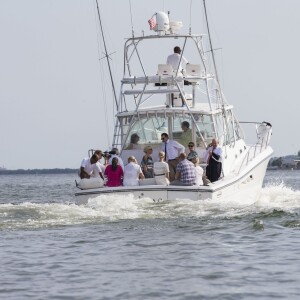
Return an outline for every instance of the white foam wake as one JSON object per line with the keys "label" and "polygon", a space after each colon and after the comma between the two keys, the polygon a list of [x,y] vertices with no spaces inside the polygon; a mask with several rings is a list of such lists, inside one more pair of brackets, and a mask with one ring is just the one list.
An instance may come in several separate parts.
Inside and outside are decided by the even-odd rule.
{"label": "white foam wake", "polygon": [[269,185],[262,189],[261,194],[257,202],[249,204],[243,198],[241,201],[231,200],[214,200],[194,201],[190,200],[162,201],[155,204],[150,198],[134,199],[132,195],[125,196],[117,195],[103,195],[96,198],[92,199],[85,205],[50,203],[37,204],[28,202],[16,205],[10,204],[0,204],[0,229],[5,229],[14,230],[20,228],[33,228],[50,227],[72,225],[102,223],[133,219],[153,219],[190,218],[230,218],[234,217],[278,210],[294,213],[300,209],[300,191],[295,191],[281,184],[278,185]]}

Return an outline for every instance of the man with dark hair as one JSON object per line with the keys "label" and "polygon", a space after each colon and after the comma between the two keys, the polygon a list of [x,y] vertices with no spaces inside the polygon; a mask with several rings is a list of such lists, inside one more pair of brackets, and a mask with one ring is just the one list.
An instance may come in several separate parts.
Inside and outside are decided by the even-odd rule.
{"label": "man with dark hair", "polygon": [[196,184],[196,177],[195,168],[194,164],[186,159],[186,155],[185,153],[181,153],[179,157],[179,162],[176,169],[175,180],[170,184],[172,185],[191,186]]}
{"label": "man with dark hair", "polygon": [[180,139],[180,143],[186,147],[187,147],[189,143],[193,141],[192,136],[192,130],[190,128],[190,123],[187,121],[183,121],[181,124],[182,133],[181,134]]}
{"label": "man with dark hair", "polygon": [[181,50],[179,46],[175,46],[177,47],[174,47],[174,53],[168,56],[167,59],[167,64],[168,64],[172,66],[175,73],[177,73],[177,71],[178,69],[178,72],[182,72],[183,68],[184,70],[187,63],[188,63],[187,59],[183,56],[181,56]]}
{"label": "man with dark hair", "polygon": [[[95,150],[94,154],[98,155],[99,157],[99,161],[98,159],[97,165],[98,163],[101,169],[102,173],[103,175],[104,173],[106,165],[105,167],[105,165],[101,163],[101,159],[103,158],[103,152],[100,150]],[[104,159],[105,161],[105,158]]]}
{"label": "man with dark hair", "polygon": [[91,158],[85,159],[84,158],[81,164],[80,171],[79,175],[81,179],[95,177],[99,177],[99,176],[103,179],[104,179],[101,168],[100,169],[100,164],[98,163],[99,159],[100,159],[98,155],[94,153]]}
{"label": "man with dark hair", "polygon": [[173,181],[175,178],[176,169],[178,162],[178,154],[180,153],[184,153],[185,151],[185,147],[176,141],[172,140],[170,140],[168,134],[166,133],[162,133],[161,135],[162,145],[161,149],[165,154],[165,159],[167,162],[169,166],[170,176],[170,181]]}

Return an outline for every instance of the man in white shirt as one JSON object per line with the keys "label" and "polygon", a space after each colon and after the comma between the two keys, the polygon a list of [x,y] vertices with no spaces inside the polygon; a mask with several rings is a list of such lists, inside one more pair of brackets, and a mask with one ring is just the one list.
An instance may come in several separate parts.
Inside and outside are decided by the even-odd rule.
{"label": "man in white shirt", "polygon": [[170,181],[173,181],[175,178],[176,169],[178,162],[178,155],[185,152],[185,147],[174,140],[170,140],[168,134],[166,133],[162,133],[164,134],[161,134],[162,145],[161,149],[165,154],[165,159],[167,162],[169,166],[170,176]]}
{"label": "man in white shirt", "polygon": [[95,177],[100,177],[103,179],[104,179],[100,165],[98,162],[99,158],[100,159],[98,155],[97,154],[93,154],[91,158],[87,158],[82,160],[80,169],[80,173],[79,175],[81,179]]}
{"label": "man in white shirt", "polygon": [[173,67],[174,73],[177,73],[177,69],[178,69],[178,73],[182,72],[183,68],[184,70],[187,63],[188,63],[187,59],[183,56],[181,56],[181,50],[179,46],[175,46],[177,47],[174,47],[174,53],[172,54],[167,57],[167,64],[171,65]]}
{"label": "man in white shirt", "polygon": [[101,169],[103,175],[106,167],[105,165],[101,163],[101,159],[103,158],[103,152],[100,150],[95,150],[94,154],[95,154],[99,156],[99,162],[98,160],[97,165],[98,163]]}

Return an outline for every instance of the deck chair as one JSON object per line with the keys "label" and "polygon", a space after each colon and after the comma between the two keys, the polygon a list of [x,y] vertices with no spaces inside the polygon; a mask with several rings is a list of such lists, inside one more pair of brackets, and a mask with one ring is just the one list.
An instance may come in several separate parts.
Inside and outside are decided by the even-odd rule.
{"label": "deck chair", "polygon": [[169,76],[173,75],[173,69],[171,65],[167,64],[160,64],[159,63],[158,68],[157,74],[160,76],[167,75],[171,75]]}
{"label": "deck chair", "polygon": [[187,64],[186,67],[186,77],[188,77],[188,81],[191,82],[197,82],[200,80],[190,78],[193,77],[200,77],[201,75],[201,68],[199,64]]}

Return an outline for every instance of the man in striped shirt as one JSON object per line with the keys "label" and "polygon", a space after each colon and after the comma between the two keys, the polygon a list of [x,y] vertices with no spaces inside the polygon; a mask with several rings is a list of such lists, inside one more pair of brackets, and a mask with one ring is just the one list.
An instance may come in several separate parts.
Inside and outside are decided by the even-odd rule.
{"label": "man in striped shirt", "polygon": [[191,186],[196,184],[196,177],[195,168],[194,164],[186,159],[186,155],[185,153],[181,153],[179,157],[180,162],[178,164],[176,170],[175,179],[176,180],[171,183],[171,185],[190,186]]}

